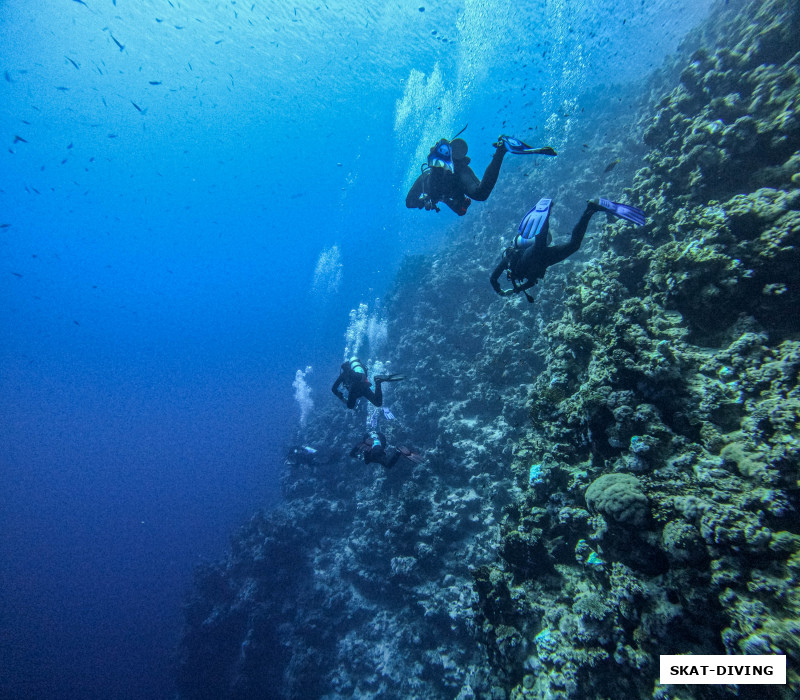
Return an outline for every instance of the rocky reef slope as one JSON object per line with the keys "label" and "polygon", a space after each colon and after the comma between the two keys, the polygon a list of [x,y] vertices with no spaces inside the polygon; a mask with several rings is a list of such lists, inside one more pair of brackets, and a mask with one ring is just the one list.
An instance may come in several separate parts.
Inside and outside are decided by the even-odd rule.
{"label": "rocky reef slope", "polygon": [[[671,66],[651,81],[649,98],[611,151],[642,156],[603,174],[607,149],[538,174],[536,194],[522,186],[480,210],[458,244],[431,256],[406,259],[388,304],[390,353],[383,360],[412,378],[387,389],[387,402],[399,419],[385,424],[389,443],[412,445],[426,454],[425,464],[401,463],[389,471],[345,456],[363,432],[364,418],[333,405],[310,419],[302,441],[327,448],[314,464],[291,466],[283,478],[285,502],[274,511],[258,514],[234,536],[227,560],[198,570],[180,651],[178,683],[182,698],[657,698],[794,697],[800,690],[800,540],[798,479],[800,464],[800,320],[800,149],[800,20],[797,3],[771,1],[723,5]],[[535,304],[495,296],[486,281],[505,237],[537,197],[549,193],[557,200],[552,229],[564,236],[589,196],[620,194],[645,208],[650,222],[645,230],[593,223],[585,249],[539,284]],[[662,653],[788,654],[789,683],[786,687],[658,686],[658,656]]]}

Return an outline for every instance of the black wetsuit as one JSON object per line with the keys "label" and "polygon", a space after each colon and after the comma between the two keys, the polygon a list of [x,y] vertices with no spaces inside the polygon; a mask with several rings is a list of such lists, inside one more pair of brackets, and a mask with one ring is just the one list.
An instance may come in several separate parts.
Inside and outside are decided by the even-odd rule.
{"label": "black wetsuit", "polygon": [[393,456],[389,457],[386,451],[387,445],[386,436],[381,432],[374,432],[365,435],[362,441],[351,450],[350,456],[355,457],[360,453],[363,457],[365,464],[375,463],[379,463],[386,468],[392,468],[403,454],[395,448]]}
{"label": "black wetsuit", "polygon": [[489,196],[497,181],[504,156],[507,151],[503,148],[498,148],[480,181],[469,166],[470,158],[466,157],[453,161],[454,173],[442,167],[428,168],[419,176],[407,194],[406,201],[407,208],[425,208],[426,196],[434,203],[442,201],[461,217],[465,214],[472,200],[485,201]]}
{"label": "black wetsuit", "polygon": [[[535,236],[534,243],[524,248],[507,248],[498,264],[490,276],[490,283],[497,294],[506,295],[525,291],[539,282],[544,276],[547,268],[567,258],[579,249],[591,218],[597,209],[588,206],[572,231],[570,241],[562,245],[547,246],[547,232]],[[498,280],[501,274],[507,270],[514,289],[504,290],[500,288]]]}
{"label": "black wetsuit", "polygon": [[375,382],[375,388],[374,393],[367,377],[366,372],[362,373],[354,371],[349,363],[343,363],[340,374],[336,380],[332,387],[332,392],[341,400],[345,403],[345,399],[339,388],[340,385],[344,385],[348,392],[346,403],[347,409],[354,409],[358,399],[364,397],[374,405],[378,407],[382,407],[382,389],[380,380]]}

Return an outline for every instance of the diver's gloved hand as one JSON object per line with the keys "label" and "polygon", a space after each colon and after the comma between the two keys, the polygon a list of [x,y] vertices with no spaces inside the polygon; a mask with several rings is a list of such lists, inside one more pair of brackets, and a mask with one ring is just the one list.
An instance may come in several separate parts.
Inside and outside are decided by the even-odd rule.
{"label": "diver's gloved hand", "polygon": [[423,206],[426,211],[434,210],[438,213],[440,210],[435,201],[430,197],[425,197],[423,201]]}
{"label": "diver's gloved hand", "polygon": [[602,207],[599,204],[599,199],[595,198],[596,199],[591,199],[587,200],[587,204],[586,209],[588,211],[595,212],[602,211]]}
{"label": "diver's gloved hand", "polygon": [[507,149],[503,140],[503,136],[500,136],[496,142],[492,143],[492,146],[496,148],[497,150],[501,150],[507,152]]}

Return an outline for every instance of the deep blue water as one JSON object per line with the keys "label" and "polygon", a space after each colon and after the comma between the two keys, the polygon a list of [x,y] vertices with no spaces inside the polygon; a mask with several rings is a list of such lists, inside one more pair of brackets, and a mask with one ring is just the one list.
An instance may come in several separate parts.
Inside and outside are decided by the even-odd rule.
{"label": "deep blue water", "polygon": [[[12,698],[164,698],[171,694],[170,657],[180,634],[181,603],[197,561],[222,557],[229,533],[256,509],[276,502],[280,467],[300,416],[291,385],[296,370],[310,365],[315,401],[333,401],[328,388],[342,356],[349,309],[383,296],[403,255],[428,250],[457,235],[459,222],[449,211],[436,215],[406,211],[403,197],[431,143],[470,124],[465,134],[479,175],[491,156],[490,144],[501,131],[555,146],[569,158],[570,133],[592,114],[571,111],[580,96],[600,84],[623,83],[646,76],[705,14],[710,3],[693,0],[584,3],[439,2],[214,2],[210,0],[1,0],[0,10],[0,270],[0,397],[0,696]],[[507,159],[497,190],[520,173],[521,164]],[[334,264],[314,276],[325,251]]]}

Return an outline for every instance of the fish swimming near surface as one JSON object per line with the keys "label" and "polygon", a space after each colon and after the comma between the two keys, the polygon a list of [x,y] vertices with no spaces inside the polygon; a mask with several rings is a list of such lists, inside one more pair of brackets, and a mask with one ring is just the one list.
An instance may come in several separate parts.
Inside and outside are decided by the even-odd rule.
{"label": "fish swimming near surface", "polygon": [[26,143],[28,143],[28,141],[22,137],[18,136],[20,135],[16,135],[15,134],[13,143],[15,144],[19,142]]}
{"label": "fish swimming near surface", "polygon": [[120,43],[113,35],[109,33],[109,34],[114,42],[119,48],[121,52],[124,50],[125,46]]}
{"label": "fish swimming near surface", "polygon": [[614,169],[614,168],[620,161],[619,157],[606,166],[604,173],[607,173]]}

